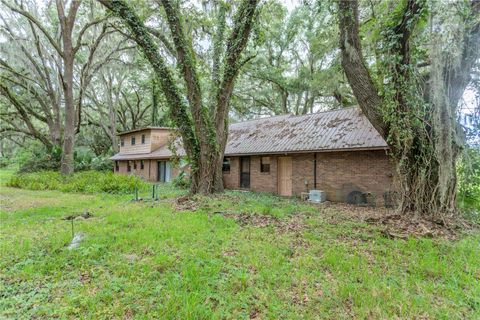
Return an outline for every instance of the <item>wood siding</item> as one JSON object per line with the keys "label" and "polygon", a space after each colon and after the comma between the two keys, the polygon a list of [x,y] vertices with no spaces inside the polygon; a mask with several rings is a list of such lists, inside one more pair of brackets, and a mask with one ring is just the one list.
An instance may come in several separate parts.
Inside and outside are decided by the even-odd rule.
{"label": "wood siding", "polygon": [[[125,154],[132,154],[151,153],[151,138],[150,131],[145,130],[145,131],[136,132],[128,134],[123,135],[120,137],[120,141],[124,140],[124,146],[120,145],[120,153]],[[145,135],[145,143],[142,144],[141,137],[142,139],[142,135]],[[132,137],[135,137],[135,145],[131,144]]]}
{"label": "wood siding", "polygon": [[[167,144],[171,136],[171,130],[167,129],[146,129],[141,131],[130,133],[125,134],[120,137],[120,142],[123,138],[124,146],[120,146],[120,154],[138,154],[149,153]],[[131,145],[132,137],[135,137],[135,145]],[[142,145],[142,135],[145,135],[145,141]]]}

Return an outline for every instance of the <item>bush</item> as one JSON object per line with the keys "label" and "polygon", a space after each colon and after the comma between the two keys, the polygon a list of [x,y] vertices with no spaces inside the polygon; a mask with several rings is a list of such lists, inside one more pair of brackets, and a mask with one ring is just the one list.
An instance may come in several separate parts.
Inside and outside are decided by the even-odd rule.
{"label": "bush", "polygon": [[22,173],[29,172],[35,172],[49,170],[59,170],[61,161],[61,149],[58,147],[53,148],[52,150],[48,150],[43,146],[34,145],[30,150],[24,150],[18,157],[20,166],[18,171]]}
{"label": "bush", "polygon": [[191,180],[190,179],[184,171],[181,171],[173,180],[173,185],[176,187],[180,188],[185,189],[189,188],[191,184]]}
{"label": "bush", "polygon": [[0,157],[0,168],[4,168],[9,166],[11,163],[11,161],[5,157]]}
{"label": "bush", "polygon": [[116,194],[124,194],[133,193],[135,189],[136,184],[140,190],[145,190],[149,188],[149,184],[139,178],[132,175],[127,176],[123,175],[117,175],[112,172],[105,172],[87,171],[81,172],[68,176],[61,176],[58,172],[46,171],[35,173],[22,173],[14,175],[7,184],[7,186],[33,190],[59,190],[65,192],[100,193],[101,192]]}
{"label": "bush", "polygon": [[[16,161],[19,165],[19,172],[23,173],[45,171],[55,171],[60,169],[61,159],[61,147],[55,147],[51,150],[47,150],[43,145],[33,144],[18,152],[16,156]],[[77,147],[74,153],[74,171],[81,171],[93,170],[100,171],[113,171],[113,162],[109,160],[109,156],[96,156],[90,148],[86,147]]]}
{"label": "bush", "polygon": [[458,166],[458,192],[457,197],[460,209],[466,213],[473,215],[476,219],[480,219],[480,150],[475,148],[468,148],[465,152]]}
{"label": "bush", "polygon": [[78,148],[74,155],[75,165],[74,163],[75,171],[84,171],[88,170],[103,171],[113,171],[113,163],[108,156],[96,156],[93,151],[87,148],[83,147],[82,148]]}
{"label": "bush", "polygon": [[90,166],[91,171],[92,170],[99,171],[113,171],[113,161],[108,158],[110,157],[106,156],[97,156],[92,159]]}

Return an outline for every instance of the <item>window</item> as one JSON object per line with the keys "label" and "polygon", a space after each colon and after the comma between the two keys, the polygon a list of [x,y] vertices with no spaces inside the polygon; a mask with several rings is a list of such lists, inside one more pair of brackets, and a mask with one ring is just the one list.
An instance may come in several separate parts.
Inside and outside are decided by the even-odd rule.
{"label": "window", "polygon": [[131,139],[131,145],[135,145],[135,136],[132,136]]}
{"label": "window", "polygon": [[115,171],[119,172],[117,171],[119,171],[119,165],[118,161],[115,161]]}
{"label": "window", "polygon": [[131,172],[131,168],[130,161],[127,161],[127,172]]}
{"label": "window", "polygon": [[170,182],[171,180],[171,162],[169,161],[158,161],[157,176],[157,181],[162,182]]}
{"label": "window", "polygon": [[224,158],[223,160],[222,171],[228,173],[230,172],[230,158]]}
{"label": "window", "polygon": [[124,138],[121,138],[121,146],[123,147],[125,143],[124,142]]}
{"label": "window", "polygon": [[143,170],[144,168],[144,160],[141,160],[140,163],[140,169]]}
{"label": "window", "polygon": [[141,143],[144,144],[145,144],[145,134],[142,134],[141,139]]}
{"label": "window", "polygon": [[137,165],[136,161],[133,161],[133,169],[136,170],[137,169]]}
{"label": "window", "polygon": [[261,172],[265,173],[269,173],[270,171],[270,157],[261,157]]}

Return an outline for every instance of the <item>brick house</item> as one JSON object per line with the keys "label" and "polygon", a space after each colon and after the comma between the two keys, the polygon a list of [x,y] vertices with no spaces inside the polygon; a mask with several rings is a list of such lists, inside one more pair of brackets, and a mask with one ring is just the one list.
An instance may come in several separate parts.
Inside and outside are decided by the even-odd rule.
{"label": "brick house", "polygon": [[[341,109],[299,116],[283,115],[231,124],[229,128],[229,138],[226,146],[223,173],[225,187],[231,189],[246,189],[255,191],[277,193],[284,196],[299,195],[312,189],[324,190],[329,201],[352,202],[352,197],[368,193],[372,194],[378,203],[383,202],[383,198],[393,190],[393,167],[387,154],[388,148],[386,143],[358,108]],[[120,133],[121,141],[120,152],[111,159],[116,161],[115,172],[122,173],[134,172],[151,181],[170,181],[180,170],[171,165],[170,159],[172,155],[168,147],[168,141],[172,131],[168,128],[151,127]]]}

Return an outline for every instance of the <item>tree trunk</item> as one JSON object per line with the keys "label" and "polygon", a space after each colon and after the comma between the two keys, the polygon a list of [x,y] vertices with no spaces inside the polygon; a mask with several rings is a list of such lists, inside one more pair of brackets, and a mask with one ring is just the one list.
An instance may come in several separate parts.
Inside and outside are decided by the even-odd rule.
{"label": "tree trunk", "polygon": [[[73,94],[73,57],[69,54],[69,50],[65,49],[63,88],[64,92],[65,108],[64,138],[62,151],[61,168],[61,174],[71,174],[74,170],[74,152],[75,130],[75,122],[76,118]],[[67,37],[64,33],[64,38]]]}
{"label": "tree trunk", "polygon": [[[400,196],[399,210],[404,213],[415,212],[434,220],[441,219],[456,213],[456,162],[462,143],[459,137],[460,131],[456,119],[456,111],[458,100],[468,83],[464,77],[458,76],[460,84],[450,82],[455,78],[444,75],[447,64],[445,59],[439,59],[447,54],[443,52],[433,53],[428,96],[430,100],[426,102],[418,83],[412,78],[409,45],[409,39],[423,6],[424,2],[413,0],[406,1],[403,16],[397,26],[385,32],[390,47],[386,55],[399,57],[388,64],[387,73],[392,75],[392,81],[386,82],[384,92],[394,92],[381,99],[363,59],[358,29],[358,2],[350,0],[340,0],[339,5],[340,45],[342,56],[342,65],[353,92],[363,112],[377,130],[388,143],[396,166],[396,179]],[[469,41],[464,41],[464,46],[475,46],[474,51],[467,47],[463,61],[475,61],[478,57],[478,44],[468,42],[479,37],[478,21],[471,27]],[[472,63],[462,63],[452,68],[458,73],[469,74]],[[472,2],[473,13],[478,16],[480,2]],[[455,95],[449,94],[448,87],[456,90]],[[411,92],[419,92],[413,96]],[[424,112],[425,105],[429,105]],[[457,99],[448,99],[452,96]]]}
{"label": "tree trunk", "polygon": [[73,72],[75,53],[72,40],[72,34],[78,8],[80,4],[80,0],[71,0],[67,16],[65,11],[64,4],[61,0],[57,0],[56,5],[62,33],[62,40],[63,48],[62,52],[63,64],[63,72],[62,83],[64,95],[65,118],[64,127],[64,138],[62,151],[61,166],[60,170],[63,175],[72,174],[74,170],[74,149],[76,128],[75,127],[76,116],[73,89]]}
{"label": "tree trunk", "polygon": [[[228,118],[229,104],[235,80],[241,65],[241,53],[245,49],[253,23],[258,0],[247,0],[241,2],[235,16],[231,33],[226,43],[226,47],[223,68],[219,68],[218,63],[213,64],[213,77],[209,99],[212,104],[209,109],[203,103],[202,92],[192,47],[189,38],[184,34],[185,30],[183,26],[178,3],[167,0],[162,0],[161,4],[165,10],[176,54],[178,70],[184,78],[188,108],[181,94],[171,71],[163,57],[159,55],[156,44],[152,40],[149,32],[134,11],[127,3],[121,0],[97,0],[124,20],[132,32],[132,37],[142,50],[155,72],[160,85],[167,101],[171,118],[177,127],[182,137],[183,146],[190,161],[191,169],[191,184],[190,193],[210,194],[214,192],[223,191],[222,170],[222,165],[225,146],[228,133]],[[218,36],[216,44],[221,45],[223,36]],[[224,51],[217,47],[215,51],[219,54]],[[219,70],[223,70],[223,75],[218,74]],[[224,31],[217,30],[219,34]]]}

